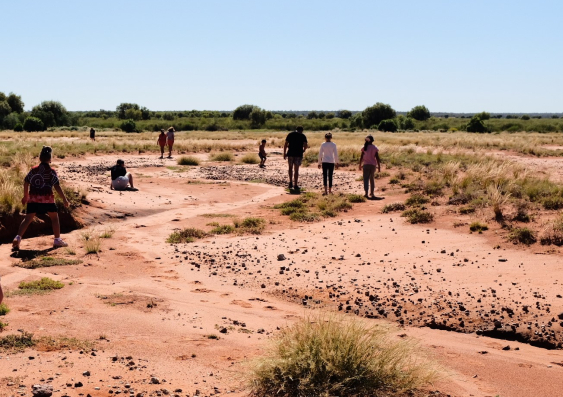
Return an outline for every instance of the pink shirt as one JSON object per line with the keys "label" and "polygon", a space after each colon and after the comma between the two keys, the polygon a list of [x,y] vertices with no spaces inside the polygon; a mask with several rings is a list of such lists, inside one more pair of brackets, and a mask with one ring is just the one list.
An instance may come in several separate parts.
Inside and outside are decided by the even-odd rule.
{"label": "pink shirt", "polygon": [[378,152],[378,148],[374,145],[372,144],[368,146],[367,151],[365,151],[362,147],[362,153],[364,153],[363,160],[363,164],[366,165],[377,165],[377,162],[375,158],[375,154]]}

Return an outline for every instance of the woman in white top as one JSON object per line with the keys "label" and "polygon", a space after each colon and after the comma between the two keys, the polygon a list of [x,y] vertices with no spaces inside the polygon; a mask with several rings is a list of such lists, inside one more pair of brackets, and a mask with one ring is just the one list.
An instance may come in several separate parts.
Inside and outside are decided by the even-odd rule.
{"label": "woman in white top", "polygon": [[[330,194],[332,193],[332,189],[333,175],[334,169],[338,167],[338,157],[337,148],[335,144],[331,142],[332,138],[332,134],[328,132],[325,136],[326,141],[322,144],[319,151],[318,162],[318,166],[319,170],[322,166],[323,174],[323,181],[324,191],[323,195]],[[328,193],[327,190],[327,178],[328,180]]]}
{"label": "woman in white top", "polygon": [[174,133],[175,131],[173,127],[170,127],[167,132],[166,135],[167,139],[166,143],[168,147],[169,153],[168,158],[171,158],[172,150],[174,142]]}

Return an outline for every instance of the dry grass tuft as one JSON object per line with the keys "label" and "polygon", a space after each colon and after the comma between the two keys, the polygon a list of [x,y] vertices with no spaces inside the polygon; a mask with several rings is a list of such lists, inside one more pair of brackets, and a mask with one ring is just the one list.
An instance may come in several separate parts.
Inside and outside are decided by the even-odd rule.
{"label": "dry grass tuft", "polygon": [[193,242],[197,239],[199,239],[209,236],[206,232],[202,230],[194,228],[187,228],[182,230],[174,232],[167,238],[166,242],[174,244],[181,243],[189,243]]}

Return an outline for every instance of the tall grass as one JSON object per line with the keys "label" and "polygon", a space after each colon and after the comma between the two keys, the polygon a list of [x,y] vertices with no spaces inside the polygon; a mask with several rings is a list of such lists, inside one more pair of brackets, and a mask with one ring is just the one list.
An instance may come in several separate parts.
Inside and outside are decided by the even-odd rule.
{"label": "tall grass", "polygon": [[253,395],[258,397],[275,396],[287,397],[302,396],[375,396],[416,389],[427,384],[437,377],[437,372],[432,363],[420,357],[420,349],[410,340],[398,340],[393,335],[392,328],[371,324],[364,320],[333,314],[322,314],[307,317],[284,329],[273,339],[265,357],[261,357],[252,363],[249,382]]}

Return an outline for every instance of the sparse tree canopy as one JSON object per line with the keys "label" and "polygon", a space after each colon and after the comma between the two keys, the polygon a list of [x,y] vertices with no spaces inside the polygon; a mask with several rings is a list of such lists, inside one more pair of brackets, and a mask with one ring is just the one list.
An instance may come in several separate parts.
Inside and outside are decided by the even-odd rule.
{"label": "sparse tree canopy", "polygon": [[522,118],[520,119],[525,120],[530,120],[530,116],[528,115],[524,115],[520,117]]}
{"label": "sparse tree canopy", "polygon": [[374,105],[365,109],[362,113],[363,125],[367,128],[377,128],[377,127],[381,121],[396,118],[396,111],[388,104],[384,104],[379,102]]}
{"label": "sparse tree canopy", "polygon": [[12,93],[11,92],[7,98],[7,101],[9,104],[12,110],[12,112],[21,113],[24,111],[24,103],[21,98],[22,97]]}
{"label": "sparse tree canopy", "polygon": [[252,105],[247,104],[238,107],[234,110],[233,115],[233,120],[248,120],[250,119],[250,115],[255,108],[260,109],[259,107]]}
{"label": "sparse tree canopy", "polygon": [[250,113],[251,127],[252,128],[259,128],[263,126],[265,124],[266,120],[266,111],[263,110],[257,107],[255,107],[253,111]]}
{"label": "sparse tree canopy", "polygon": [[486,132],[486,128],[482,120],[476,115],[470,119],[470,120],[466,127],[467,132],[472,132],[481,133]]}
{"label": "sparse tree canopy", "polygon": [[140,110],[140,108],[138,104],[132,103],[122,103],[116,107],[116,109],[117,115],[119,119],[127,119],[126,112],[129,109]]}
{"label": "sparse tree canopy", "polygon": [[394,119],[388,119],[380,122],[378,126],[378,130],[380,131],[387,132],[395,132],[399,129],[398,128],[397,124]]}
{"label": "sparse tree canopy", "polygon": [[124,131],[129,133],[130,132],[135,132],[136,130],[136,125],[134,120],[128,119],[130,120],[126,120],[121,123],[120,128]]}
{"label": "sparse tree canopy", "polygon": [[[149,120],[151,116],[151,114],[150,110],[146,107],[142,107],[140,108],[142,119],[145,120]],[[183,116],[178,116],[181,117]]]}
{"label": "sparse tree canopy", "polygon": [[307,116],[308,119],[315,119],[319,118],[319,116],[316,111],[310,111]]}
{"label": "sparse tree canopy", "polygon": [[45,126],[41,119],[40,119],[36,117],[27,117],[23,125],[23,129],[28,132],[43,131],[45,130]]}
{"label": "sparse tree canopy", "polygon": [[[40,104],[34,107],[31,112],[31,116],[38,118],[43,122],[45,128],[57,126],[65,126],[68,122],[68,112],[64,106],[60,102],[54,101],[45,101]],[[25,123],[24,128],[25,130]]]}
{"label": "sparse tree canopy", "polygon": [[349,119],[351,116],[352,118],[352,112],[348,110],[339,110],[337,113],[337,117],[344,119]]}
{"label": "sparse tree canopy", "polygon": [[407,116],[412,118],[416,120],[423,121],[427,120],[431,117],[430,112],[427,108],[427,107],[423,105],[413,107],[408,113]]}
{"label": "sparse tree canopy", "polygon": [[9,114],[12,112],[11,108],[9,104],[6,100],[2,100],[4,101],[0,101],[0,124],[2,123],[4,118]]}
{"label": "sparse tree canopy", "polygon": [[480,119],[484,121],[485,120],[489,120],[491,117],[490,113],[484,111],[482,112],[474,115],[476,116],[480,118]]}

